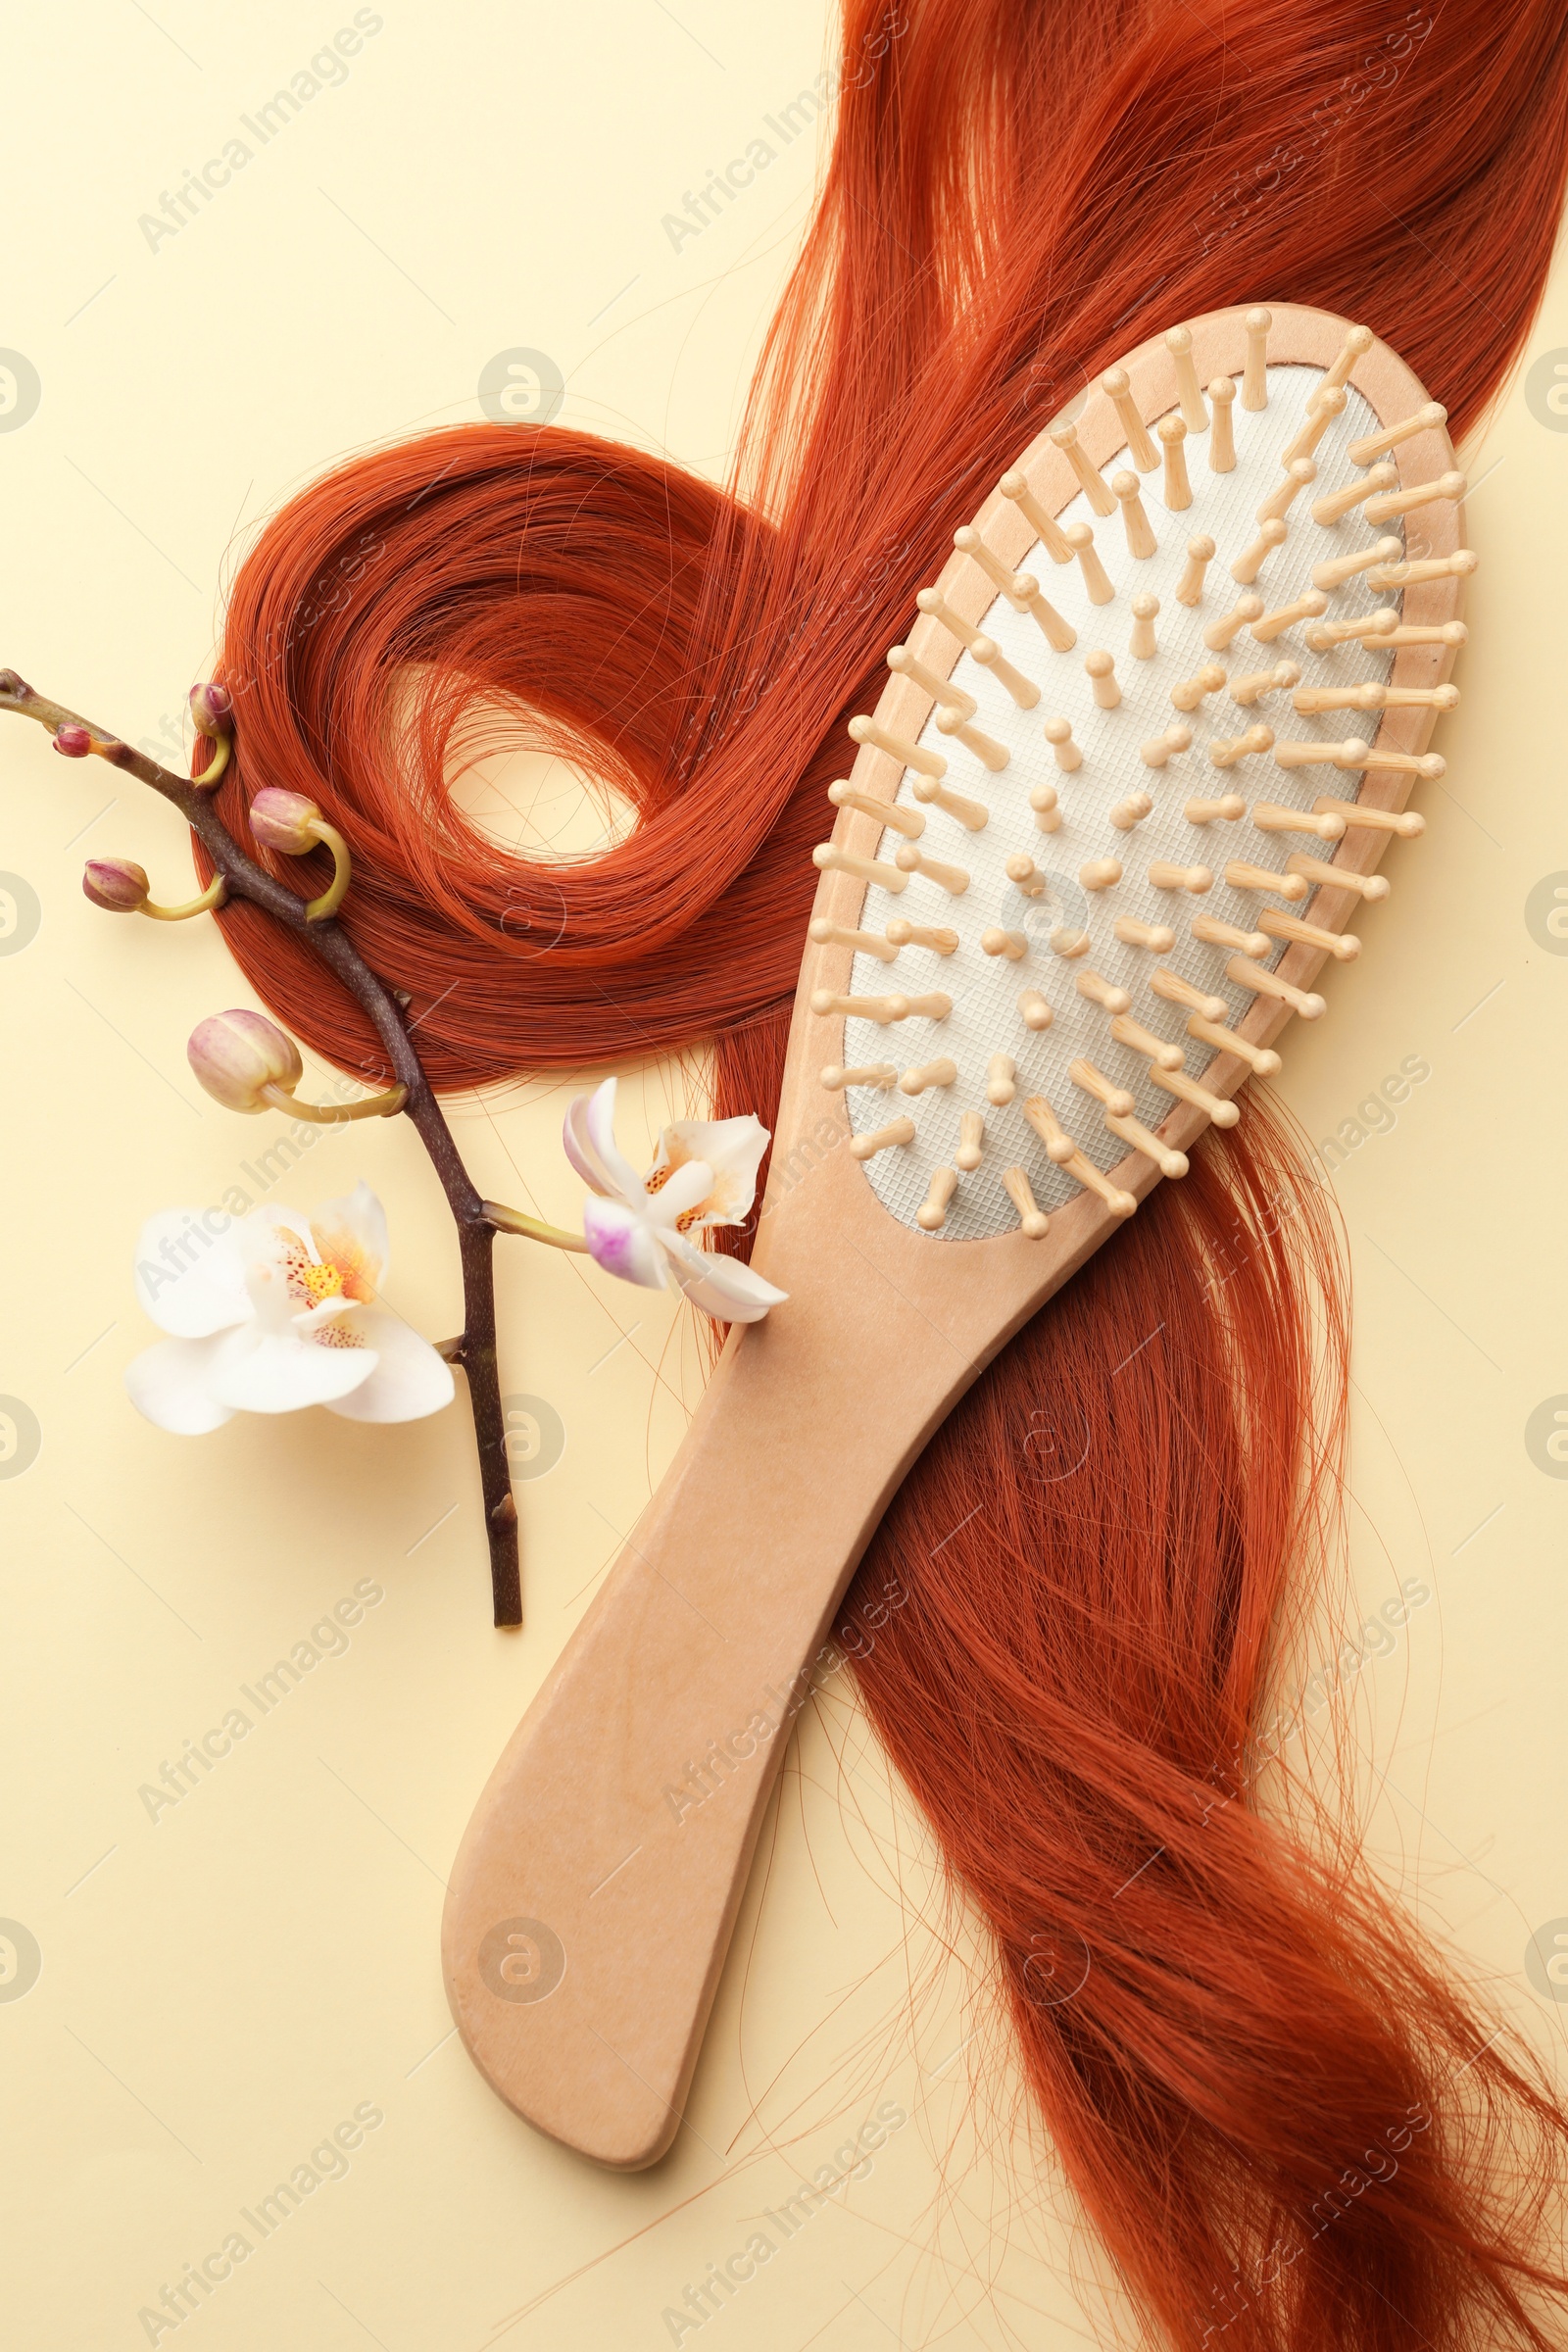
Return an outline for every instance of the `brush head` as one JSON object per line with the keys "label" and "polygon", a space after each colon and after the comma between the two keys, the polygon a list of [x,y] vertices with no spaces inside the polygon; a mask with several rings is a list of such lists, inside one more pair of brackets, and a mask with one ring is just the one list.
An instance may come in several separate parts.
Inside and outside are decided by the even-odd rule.
{"label": "brush head", "polygon": [[[875,1089],[843,1093],[868,1183],[899,1223],[945,1241],[1044,1234],[1050,1214],[1089,1189],[1117,1216],[1157,1173],[1183,1174],[1187,1157],[1160,1130],[1173,1118],[1190,1141],[1193,1111],[1227,1125],[1237,1085],[1279,1064],[1267,1041],[1293,1012],[1315,1019],[1326,1004],[1309,984],[1355,909],[1389,891],[1373,866],[1411,785],[1443,770],[1420,747],[1455,691],[1443,686],[1467,555],[1456,547],[1461,490],[1440,416],[1404,434],[1355,385],[1373,339],[1357,329],[1331,367],[1268,364],[1263,406],[1222,401],[1229,429],[1193,440],[1179,512],[1164,504],[1171,482],[1131,471],[1127,385],[1141,391],[1149,427],[1182,415],[1188,344],[1165,342],[1184,381],[1134,355],[1079,420],[1071,445],[1045,435],[956,544],[939,585],[921,594],[908,649],[945,703],[895,677],[873,717],[852,721],[859,791],[925,818],[915,839],[862,811],[834,836],[843,870],[864,884],[859,932],[906,941],[893,963],[857,953],[834,1000],[843,1041],[823,1040],[815,1058],[841,1067],[895,1058],[924,1081],[894,1131]],[[948,1012],[885,1018],[890,988],[917,1006],[938,977]],[[1402,489],[1435,484],[1432,498],[1390,517],[1391,449]],[[1016,1068],[1010,1100],[988,1099],[987,1074],[999,1054]],[[1123,513],[1106,517],[1083,472],[1090,455]],[[922,924],[958,936],[946,955],[917,943]],[[1279,506],[1293,466],[1312,492]]]}

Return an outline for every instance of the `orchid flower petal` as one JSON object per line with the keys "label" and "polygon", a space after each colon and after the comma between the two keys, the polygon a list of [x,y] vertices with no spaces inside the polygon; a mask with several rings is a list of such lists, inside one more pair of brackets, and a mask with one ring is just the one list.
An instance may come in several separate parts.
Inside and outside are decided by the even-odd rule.
{"label": "orchid flower petal", "polygon": [[238,1230],[242,1237],[248,1237],[251,1249],[266,1249],[269,1235],[298,1241],[313,1263],[320,1260],[315,1241],[310,1218],[300,1211],[282,1203],[265,1203],[245,1218]]}
{"label": "orchid flower petal", "polygon": [[243,1256],[231,1237],[232,1220],[221,1213],[219,1234],[211,1232],[212,1210],[174,1208],[148,1219],[137,1241],[135,1286],[139,1303],[154,1323],[178,1339],[198,1339],[247,1320],[252,1312],[246,1289]]}
{"label": "orchid flower petal", "polygon": [[450,1367],[430,1344],[389,1309],[355,1305],[346,1324],[373,1351],[375,1367],[368,1378],[344,1396],[326,1399],[328,1409],[340,1416],[365,1422],[391,1423],[420,1419],[440,1410],[454,1399],[455,1384]]}
{"label": "orchid flower petal", "polygon": [[592,1191],[602,1196],[611,1196],[614,1190],[593,1148],[586,1126],[586,1115],[590,1097],[575,1097],[567,1106],[563,1127],[563,1146],[570,1164]]}
{"label": "orchid flower petal", "polygon": [[180,1436],[209,1434],[232,1418],[232,1410],[213,1396],[211,1380],[214,1357],[229,1335],[224,1332],[205,1337],[169,1339],[143,1350],[124,1368],[123,1384],[132,1404],[148,1420],[167,1431]]}
{"label": "orchid flower petal", "polygon": [[346,1296],[362,1303],[370,1303],[377,1296],[389,1264],[389,1237],[384,1207],[377,1197],[362,1179],[352,1194],[322,1203],[311,1220],[311,1234],[321,1259],[337,1267]]}
{"label": "orchid flower petal", "polygon": [[644,1287],[662,1288],[665,1282],[664,1259],[645,1218],[619,1201],[591,1196],[583,1204],[583,1229],[591,1256],[608,1272]]}
{"label": "orchid flower petal", "polygon": [[773,1306],[788,1297],[765,1286],[769,1296],[760,1298],[739,1297],[728,1284],[714,1279],[711,1266],[729,1261],[712,1258],[702,1276],[677,1276],[677,1284],[684,1298],[702,1312],[717,1323],[751,1324],[763,1320]]}
{"label": "orchid flower petal", "polygon": [[628,1201],[638,1200],[644,1194],[644,1185],[615,1144],[614,1119],[617,1080],[612,1077],[603,1082],[589,1099],[583,1116],[583,1126],[594,1153],[608,1180],[606,1190]]}
{"label": "orchid flower petal", "polygon": [[364,1346],[319,1346],[291,1333],[275,1333],[254,1325],[222,1336],[217,1344],[210,1381],[211,1393],[219,1403],[256,1413],[281,1413],[337,1400],[365,1382],[377,1367],[376,1350]]}
{"label": "orchid flower petal", "polygon": [[705,1251],[680,1236],[660,1235],[675,1284],[692,1303],[716,1321],[746,1323],[761,1320],[773,1306],[784,1302],[790,1295],[774,1287],[741,1261],[724,1253]]}

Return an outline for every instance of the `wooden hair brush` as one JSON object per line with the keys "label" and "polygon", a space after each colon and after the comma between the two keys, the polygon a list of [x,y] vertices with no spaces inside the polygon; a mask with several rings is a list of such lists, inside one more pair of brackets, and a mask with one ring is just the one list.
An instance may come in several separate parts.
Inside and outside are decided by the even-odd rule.
{"label": "wooden hair brush", "polygon": [[1376,868],[1389,837],[1422,832],[1406,797],[1444,764],[1425,750],[1462,629],[1461,495],[1443,410],[1369,330],[1296,307],[1210,315],[1141,346],[1093,389],[1077,420],[1041,433],[982,508],[914,615],[873,717],[851,722],[858,753],[824,847],[754,1264],[790,1299],[729,1342],[670,1473],[499,1763],[462,1842],[446,1909],[443,1957],[453,2013],[472,2057],[501,2096],[537,2128],[610,2167],[657,2160],[676,2132],[771,1783],[852,1573],[892,1494],[934,1429],[1001,1347],[1186,1156],[1206,1124],[1234,1125],[1242,1081],[1277,1070],[1279,1030],[1325,1011],[1318,972],[1358,953],[1348,922],[1390,888]]}

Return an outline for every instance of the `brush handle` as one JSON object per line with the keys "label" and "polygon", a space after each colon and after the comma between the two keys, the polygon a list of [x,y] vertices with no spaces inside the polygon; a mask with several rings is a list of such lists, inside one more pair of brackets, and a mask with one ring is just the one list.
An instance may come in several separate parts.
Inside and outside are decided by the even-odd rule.
{"label": "brush handle", "polygon": [[[994,1283],[998,1243],[944,1249],[952,1313],[928,1297],[918,1305],[877,1266],[876,1239],[906,1249],[907,1237],[878,1212],[871,1259],[842,1249],[833,1282],[823,1282],[814,1216],[795,1215],[796,1234],[768,1233],[767,1277],[793,1292],[790,1308],[732,1336],[675,1462],[560,1663],[505,1751],[476,1808],[455,1865],[442,1936],[449,2000],[470,2054],[499,2094],[534,2126],[608,2166],[633,2170],[657,2160],[675,2133],[770,1788],[844,1592],[873,1528],[915,1452],[1002,1339],[993,1297],[979,1347],[957,1262],[985,1248]],[[843,1150],[799,1189],[806,1194],[866,1189]],[[901,1364],[898,1382],[867,1381],[870,1348]]]}

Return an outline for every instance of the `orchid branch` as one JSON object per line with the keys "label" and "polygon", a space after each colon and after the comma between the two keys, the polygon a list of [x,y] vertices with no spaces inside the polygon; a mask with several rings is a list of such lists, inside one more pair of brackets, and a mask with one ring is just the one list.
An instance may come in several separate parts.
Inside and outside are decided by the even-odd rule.
{"label": "orchid branch", "polygon": [[488,1538],[495,1624],[511,1626],[522,1621],[516,1511],[510,1477],[500,1385],[492,1251],[495,1233],[506,1231],[573,1250],[587,1248],[584,1239],[482,1199],[465,1165],[422,1066],[397,1000],[372,972],[335,917],[350,877],[349,846],[302,797],[273,790],[257,797],[271,806],[252,827],[270,846],[299,854],[322,840],[334,853],[334,882],[322,897],[306,903],[250,858],[220,818],[209,796],[229,762],[232,728],[231,706],[220,688],[198,687],[191,697],[197,726],[214,744],[213,759],[198,779],[184,778],[32,689],[13,671],[0,669],[0,708],[43,724],[67,757],[98,756],[159,793],[182,813],[218,872],[202,898],[176,910],[151,906],[142,871],[119,860],[114,871],[95,864],[87,895],[110,909],[182,916],[218,906],[226,898],[245,898],[308,943],[368,1014],[385,1050],[396,1083],[386,1094],[334,1112],[295,1102],[291,1088],[270,1081],[255,1091],[307,1118],[407,1115],[419,1136],[445,1193],[457,1229],[465,1298],[464,1331],[439,1349],[448,1362],[462,1365],[468,1381]]}

